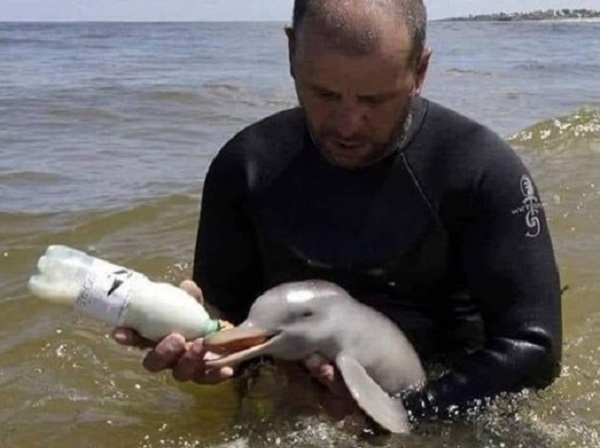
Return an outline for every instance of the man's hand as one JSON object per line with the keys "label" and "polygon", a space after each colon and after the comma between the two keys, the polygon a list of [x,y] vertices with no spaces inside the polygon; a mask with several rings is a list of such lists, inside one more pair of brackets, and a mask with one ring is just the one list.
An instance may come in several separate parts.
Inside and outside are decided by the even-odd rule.
{"label": "man's hand", "polygon": [[333,364],[318,354],[313,354],[303,360],[302,363],[312,377],[317,380],[326,387],[329,392],[321,401],[321,405],[329,415],[336,419],[340,420],[347,416],[352,414],[359,410],[358,406],[352,397],[339,373]]}
{"label": "man's hand", "polygon": [[[180,381],[193,381],[200,384],[216,384],[233,377],[235,370],[231,367],[225,367],[218,369],[207,369],[205,363],[208,359],[215,359],[217,355],[204,349],[202,338],[191,341],[187,341],[180,335],[176,333],[170,334],[157,343],[144,338],[131,329],[125,328],[116,328],[113,333],[113,337],[117,343],[128,346],[133,346],[141,348],[151,348],[143,362],[144,367],[151,372],[157,372],[168,369],[172,370],[173,377]],[[201,289],[192,280],[185,280],[179,286],[202,303],[203,298]]]}
{"label": "man's hand", "polygon": [[344,382],[341,378],[334,365],[320,355],[315,353],[309,356],[303,360],[303,363],[313,378],[317,379],[322,384],[334,395],[339,398],[349,396],[349,392]]}

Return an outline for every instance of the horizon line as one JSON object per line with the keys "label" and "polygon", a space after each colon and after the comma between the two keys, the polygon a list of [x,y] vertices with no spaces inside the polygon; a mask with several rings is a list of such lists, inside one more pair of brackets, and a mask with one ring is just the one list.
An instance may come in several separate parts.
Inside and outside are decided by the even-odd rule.
{"label": "horizon line", "polygon": [[[0,24],[13,23],[151,23],[155,24],[160,23],[291,23],[291,20],[275,20],[273,19],[257,20],[227,19],[229,20],[196,19],[164,20],[149,20],[127,19],[102,19],[98,20],[86,19],[72,20],[74,19],[44,20],[38,20],[28,19],[24,20],[20,19],[0,19]],[[427,22],[435,22],[452,18],[451,16],[442,18],[428,19]]]}

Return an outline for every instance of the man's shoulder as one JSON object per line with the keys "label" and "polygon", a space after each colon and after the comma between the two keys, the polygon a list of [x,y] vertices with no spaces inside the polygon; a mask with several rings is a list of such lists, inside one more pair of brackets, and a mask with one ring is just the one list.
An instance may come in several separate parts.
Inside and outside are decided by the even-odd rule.
{"label": "man's shoulder", "polygon": [[[488,127],[469,117],[432,101],[424,100],[426,109],[413,141],[406,147],[406,160],[421,188],[431,202],[442,208],[441,201],[451,201],[453,209],[468,207],[469,201],[478,195],[484,185],[493,185],[492,189],[501,189],[518,181],[526,171],[524,165],[516,151],[501,137]],[[494,183],[485,183],[494,178]]]}
{"label": "man's shoulder", "polygon": [[300,127],[304,127],[304,113],[300,107],[295,107],[283,110],[282,110],[265,117],[246,127],[244,130],[253,130],[268,129],[274,126],[284,126],[292,128]]}
{"label": "man's shoulder", "polygon": [[427,119],[425,123],[426,126],[436,131],[441,135],[453,139],[458,143],[469,141],[474,138],[478,139],[482,138],[503,141],[499,135],[489,127],[480,122],[475,119],[453,109],[431,100],[426,100],[428,104]]}
{"label": "man's shoulder", "polygon": [[275,113],[247,126],[234,135],[234,137],[226,144],[224,149],[239,152],[246,156],[259,156],[263,153],[269,153],[271,157],[274,156],[274,150],[284,150],[293,146],[298,146],[298,142],[303,141],[303,137],[306,131],[304,115],[300,108],[292,108]]}
{"label": "man's shoulder", "polygon": [[301,109],[295,108],[276,113],[252,124],[242,129],[227,142],[218,152],[209,169],[209,173],[219,178],[227,178],[229,183],[236,179],[243,179],[242,183],[246,188],[255,189],[267,184],[275,177],[284,171],[305,146],[307,138],[307,132],[303,113]]}
{"label": "man's shoulder", "polygon": [[427,104],[427,111],[420,130],[420,138],[427,142],[429,147],[436,153],[436,157],[448,158],[448,162],[454,161],[462,165],[466,162],[472,164],[490,164],[502,159],[513,159],[518,156],[512,147],[496,132],[489,127],[474,119],[457,111],[430,100],[426,100]]}

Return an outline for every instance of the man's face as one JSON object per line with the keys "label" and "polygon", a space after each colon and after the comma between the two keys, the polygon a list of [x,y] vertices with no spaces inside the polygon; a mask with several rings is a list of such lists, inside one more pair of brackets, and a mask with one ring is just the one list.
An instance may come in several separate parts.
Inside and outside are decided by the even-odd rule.
{"label": "man's face", "polygon": [[299,101],[304,110],[312,133],[320,150],[330,163],[348,169],[354,169],[368,166],[390,153],[403,130],[413,95],[419,90],[425,74],[427,63],[427,56],[417,65],[411,58],[411,40],[406,29],[394,27],[387,33],[383,32],[373,51],[363,55],[343,50],[329,41],[324,33],[307,20],[298,31],[288,33],[290,40],[290,61]]}

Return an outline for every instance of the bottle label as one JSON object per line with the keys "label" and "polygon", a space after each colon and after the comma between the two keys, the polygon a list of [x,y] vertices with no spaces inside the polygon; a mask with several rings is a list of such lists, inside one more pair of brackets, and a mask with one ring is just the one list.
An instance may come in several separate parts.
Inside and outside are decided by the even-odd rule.
{"label": "bottle label", "polygon": [[84,281],[83,286],[75,304],[75,309],[112,325],[119,326],[122,322],[124,313],[130,301],[132,285],[137,277],[143,277],[142,275],[128,269],[99,260],[94,260]]}

